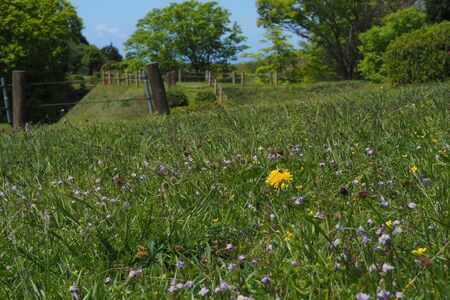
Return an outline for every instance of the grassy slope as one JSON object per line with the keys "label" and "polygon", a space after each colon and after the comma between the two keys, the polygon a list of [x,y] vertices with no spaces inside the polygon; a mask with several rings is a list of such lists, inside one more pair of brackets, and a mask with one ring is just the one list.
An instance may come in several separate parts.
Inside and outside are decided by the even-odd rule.
{"label": "grassy slope", "polygon": [[[62,118],[61,122],[78,123],[95,123],[114,122],[133,119],[138,119],[148,115],[148,106],[146,99],[144,87],[108,86],[100,85],[95,88]],[[185,92],[194,110],[198,106],[195,102],[195,98],[198,92],[208,88],[206,84],[202,83],[183,83],[179,85]],[[137,100],[110,102],[103,102],[114,99],[129,99],[132,98],[137,98]]]}
{"label": "grassy slope", "polygon": [[[252,105],[230,107],[206,112],[102,125],[81,126],[59,125],[46,129],[1,136],[0,145],[0,165],[3,171],[0,228],[0,298],[13,297],[69,298],[69,286],[75,281],[81,295],[97,299],[140,298],[166,298],[172,277],[178,282],[195,281],[195,289],[185,288],[176,292],[182,298],[196,297],[202,285],[212,289],[224,280],[245,295],[254,295],[257,299],[274,298],[332,298],[351,299],[361,290],[374,296],[379,289],[403,290],[408,297],[442,298],[447,290],[447,258],[449,197],[448,148],[448,87],[444,84],[406,88],[384,92],[321,94],[303,94],[298,97],[268,98],[263,95]],[[277,192],[263,183],[267,174],[276,167],[287,168],[294,174],[294,180],[290,188]],[[419,247],[427,247],[423,263],[432,258],[432,264],[425,267],[418,266],[411,251]],[[391,240],[382,246],[378,242],[378,228],[390,235]],[[127,278],[130,270],[144,269],[144,275],[132,279]],[[136,248],[142,245],[149,256],[136,258]],[[363,245],[359,225],[372,241]],[[394,266],[393,270],[383,274],[382,266],[385,262]],[[299,143],[302,156],[288,154]],[[295,205],[292,197],[304,196],[303,204]],[[225,251],[227,243],[236,244],[236,251]],[[268,159],[268,153],[282,153],[279,159]],[[400,225],[384,225],[387,220],[400,220]],[[176,260],[184,260],[184,268],[176,270]],[[272,282],[265,285],[259,280],[268,275]],[[234,272],[226,269],[233,262],[239,266]],[[402,227],[403,233],[395,235],[393,229]],[[237,292],[222,292],[225,299]],[[246,255],[246,260],[238,262],[237,255]],[[329,242],[341,240],[335,249]],[[344,186],[348,191],[347,196],[339,192]],[[380,205],[381,199],[388,201],[387,207]],[[367,147],[373,149],[373,155],[367,155]],[[415,174],[410,171],[414,164],[418,169]],[[418,204],[416,209],[407,207],[411,203]],[[324,219],[314,217],[319,210]],[[112,282],[103,283],[109,275]]]}

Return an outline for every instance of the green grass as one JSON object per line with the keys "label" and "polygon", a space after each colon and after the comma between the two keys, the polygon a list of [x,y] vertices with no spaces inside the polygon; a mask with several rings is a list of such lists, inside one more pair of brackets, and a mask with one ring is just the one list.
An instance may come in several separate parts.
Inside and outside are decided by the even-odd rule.
{"label": "green grass", "polygon": [[[91,91],[74,107],[61,119],[60,123],[64,123],[81,124],[79,123],[96,124],[118,122],[125,120],[137,120],[148,115],[149,110],[146,98],[144,86],[137,87],[115,86],[107,86],[99,85]],[[182,83],[177,85],[185,92],[188,97],[190,105],[188,108],[176,108],[173,112],[182,111],[180,112],[211,108],[210,104],[195,103],[197,93],[208,88],[207,83]],[[124,99],[132,99],[127,101],[116,101],[108,102],[111,100],[121,100]]]}
{"label": "green grass", "polygon": [[[241,101],[243,105],[229,105],[202,112],[143,118],[139,120],[85,125],[62,124],[0,136],[0,166],[2,171],[0,205],[0,298],[70,299],[69,286],[76,285],[78,294],[87,299],[126,299],[197,298],[202,286],[212,290],[223,281],[236,288],[221,292],[213,297],[228,299],[238,293],[258,299],[354,299],[357,293],[365,292],[375,299],[377,291],[404,292],[407,299],[442,299],[448,296],[449,145],[448,97],[450,89],[445,83],[386,90],[379,88],[331,93],[303,92],[266,96],[262,93]],[[288,189],[276,190],[264,183],[269,172],[277,167],[287,169],[295,176]],[[194,288],[183,288],[172,294],[168,292],[172,279],[178,283],[194,280]],[[410,252],[425,246],[427,250],[421,258]],[[378,241],[383,232],[391,237],[384,245]],[[142,270],[143,274],[130,278],[130,270]],[[382,269],[385,262],[394,268],[386,273]],[[252,90],[233,91],[247,97]],[[230,242],[237,247],[234,251],[225,250]],[[301,196],[305,199],[298,206],[294,200]],[[184,268],[177,269],[176,262],[184,261]],[[230,264],[236,264],[237,270],[226,270]],[[260,282],[266,276],[270,277],[270,284]],[[143,249],[141,257],[136,256],[139,245]],[[246,255],[245,259],[238,262],[238,255]],[[363,244],[363,235],[371,240]]]}

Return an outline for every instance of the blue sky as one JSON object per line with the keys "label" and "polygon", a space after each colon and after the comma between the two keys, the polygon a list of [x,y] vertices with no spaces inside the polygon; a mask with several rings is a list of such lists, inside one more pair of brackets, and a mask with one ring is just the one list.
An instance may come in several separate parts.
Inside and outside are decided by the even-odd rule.
{"label": "blue sky", "polygon": [[[85,28],[83,32],[89,42],[100,47],[110,44],[111,42],[123,52],[123,44],[131,35],[134,32],[137,21],[142,18],[153,8],[161,8],[166,6],[171,2],[182,2],[175,0],[130,0],[126,1],[120,0],[71,0],[72,4],[77,8],[78,15],[83,19]],[[250,46],[249,52],[254,52],[261,48],[260,40],[263,38],[264,29],[257,27],[256,22],[258,17],[255,5],[255,0],[218,0],[219,5],[230,10],[231,14],[231,20],[236,21],[240,24],[245,35],[248,39],[246,44]]]}

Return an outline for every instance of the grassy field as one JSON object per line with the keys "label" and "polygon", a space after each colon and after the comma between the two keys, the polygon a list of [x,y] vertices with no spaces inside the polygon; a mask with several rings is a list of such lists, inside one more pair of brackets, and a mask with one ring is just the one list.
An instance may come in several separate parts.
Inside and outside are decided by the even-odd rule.
{"label": "grassy field", "polygon": [[[345,88],[339,85],[294,89],[280,87],[278,91],[227,88],[232,102],[207,111],[175,114],[168,117],[144,117],[134,121],[123,120],[104,124],[76,125],[71,121],[49,127],[0,136],[0,163],[2,174],[0,192],[0,298],[37,299],[77,298],[94,299],[234,298],[243,299],[341,299],[369,298],[396,299],[403,293],[407,299],[443,299],[448,297],[449,173],[449,84],[434,84],[386,90],[378,86]],[[278,177],[285,179],[282,189],[266,184],[269,173],[279,168]]]}

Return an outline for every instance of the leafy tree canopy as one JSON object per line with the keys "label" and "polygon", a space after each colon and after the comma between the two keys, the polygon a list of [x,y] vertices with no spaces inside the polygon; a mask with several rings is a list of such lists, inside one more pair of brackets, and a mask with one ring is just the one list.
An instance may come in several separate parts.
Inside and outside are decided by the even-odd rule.
{"label": "leafy tree canopy", "polygon": [[231,24],[229,11],[218,6],[217,2],[209,2],[203,3],[195,0],[191,0],[180,3],[171,3],[168,7],[161,9],[153,9],[142,19],[137,23],[137,29],[132,36],[125,44],[127,52],[127,58],[132,60],[138,58],[145,61],[158,61],[162,69],[166,71],[173,69],[184,63],[189,63],[197,71],[208,69],[214,63],[226,64],[230,60],[234,59],[238,53],[247,48],[243,43],[246,39],[242,34],[240,26],[236,23]]}
{"label": "leafy tree canopy", "polygon": [[358,63],[358,68],[367,80],[368,79],[374,81],[381,81],[385,79],[387,74],[383,58],[385,52],[389,44],[401,35],[422,27],[426,24],[427,17],[425,13],[420,11],[415,7],[411,7],[388,15],[382,20],[383,25],[379,26],[374,26],[366,32],[361,34],[360,37],[362,44],[359,48],[363,55],[363,59]]}
{"label": "leafy tree canopy", "polygon": [[102,48],[101,49],[101,53],[103,54],[107,61],[122,61],[123,59],[123,58],[119,51],[117,47],[113,46],[112,42],[111,44]]}
{"label": "leafy tree canopy", "polygon": [[69,58],[77,59],[77,55],[70,55],[75,45],[87,42],[81,34],[82,22],[73,6],[67,0],[1,0],[0,5],[0,71],[4,75],[8,75],[14,70],[21,69],[26,70],[31,77],[38,75],[40,79],[47,78],[58,78],[65,75],[73,63]]}
{"label": "leafy tree canopy", "polygon": [[348,79],[356,77],[356,68],[360,55],[357,48],[359,44],[358,35],[368,29],[388,12],[412,1],[390,1],[382,0],[378,1],[368,0],[359,1],[349,0],[257,0],[257,7],[260,17],[258,23],[262,26],[267,27],[280,26],[324,48],[334,60],[341,75]]}

